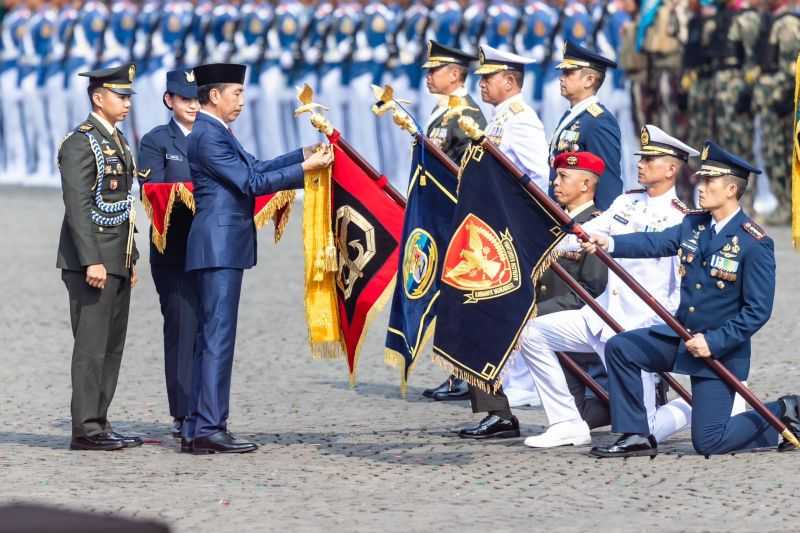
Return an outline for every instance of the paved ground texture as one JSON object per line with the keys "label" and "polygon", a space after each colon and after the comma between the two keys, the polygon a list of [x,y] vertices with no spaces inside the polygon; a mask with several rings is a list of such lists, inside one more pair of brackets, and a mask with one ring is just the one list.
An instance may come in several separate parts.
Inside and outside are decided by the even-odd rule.
{"label": "paved ground texture", "polygon": [[[400,397],[397,370],[384,366],[382,352],[384,317],[376,321],[362,352],[358,387],[349,390],[344,363],[312,361],[308,351],[303,316],[299,203],[283,241],[274,247],[263,233],[258,267],[246,273],[234,375],[231,430],[261,444],[256,454],[198,457],[179,454],[169,434],[161,346],[161,319],[147,261],[144,233],[137,236],[145,255],[132,305],[129,333],[117,394],[110,413],[116,428],[155,441],[141,448],[111,453],[69,452],[69,365],[71,346],[66,293],[55,266],[56,246],[63,209],[59,191],[0,187],[0,502],[37,501],[91,511],[163,519],[179,532],[304,531],[534,531],[648,531],[763,531],[796,530],[800,512],[795,494],[800,453],[749,453],[706,459],[694,454],[686,432],[670,440],[656,459],[594,460],[585,447],[534,451],[515,441],[475,442],[457,439],[451,431],[475,419],[467,404],[435,404],[421,399],[421,390],[442,380],[443,372],[428,361],[421,362],[412,378],[407,400]],[[770,229],[777,245],[778,287],[774,317],[756,338],[750,385],[764,398],[800,390],[796,351],[799,341],[796,300],[800,292],[800,258],[791,249],[787,229]],[[526,435],[540,430],[546,419],[541,409],[518,410]],[[598,430],[594,442],[607,442],[613,436]]]}

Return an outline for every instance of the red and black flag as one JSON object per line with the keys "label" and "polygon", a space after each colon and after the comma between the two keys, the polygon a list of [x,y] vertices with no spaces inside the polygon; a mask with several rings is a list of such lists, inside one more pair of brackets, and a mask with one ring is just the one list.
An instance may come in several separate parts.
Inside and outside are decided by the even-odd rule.
{"label": "red and black flag", "polygon": [[424,142],[417,140],[414,149],[405,215],[401,253],[386,340],[385,360],[388,364],[401,368],[401,388],[405,390],[409,374],[419,355],[433,335],[436,319],[436,302],[439,296],[439,280],[441,276],[443,253],[449,239],[452,221],[457,201],[458,178],[447,166],[431,154],[426,155]]}
{"label": "red and black flag", "polygon": [[492,392],[500,386],[500,372],[516,344],[525,324],[535,310],[535,281],[555,259],[555,248],[563,235],[560,224],[491,153],[487,152],[480,145],[472,144],[463,160],[459,196],[451,232],[444,254],[437,311],[437,323],[434,341],[434,354],[437,361],[459,377],[484,390]]}
{"label": "red and black flag", "polygon": [[404,211],[403,206],[387,192],[389,187],[387,178],[379,174],[361,159],[341,138],[337,131],[328,137],[335,151],[332,175],[332,220],[334,240],[338,258],[338,270],[336,274],[336,288],[339,311],[339,322],[346,351],[351,383],[355,381],[357,362],[360,346],[370,321],[383,307],[392,294],[397,269]]}

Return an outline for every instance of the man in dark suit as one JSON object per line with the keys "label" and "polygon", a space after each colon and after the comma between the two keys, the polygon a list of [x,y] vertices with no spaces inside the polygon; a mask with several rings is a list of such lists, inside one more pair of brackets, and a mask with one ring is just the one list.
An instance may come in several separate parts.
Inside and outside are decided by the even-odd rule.
{"label": "man in dark suit", "polygon": [[[750,368],[751,338],[768,320],[772,311],[775,287],[775,262],[773,241],[741,209],[739,201],[745,192],[750,175],[761,171],[708,140],[703,151],[700,171],[699,200],[702,211],[689,214],[678,224],[659,232],[637,232],[611,237],[596,235],[583,248],[592,254],[599,245],[616,257],[626,258],[678,256],[682,278],[680,304],[675,316],[694,336],[685,342],[670,328],[663,324],[624,332],[609,339],[605,351],[608,368],[612,423],[612,430],[623,435],[612,445],[593,448],[591,454],[603,457],[656,456],[657,442],[648,425],[642,390],[642,372],[670,371],[690,375],[693,400],[691,418],[693,447],[702,455],[723,454],[743,449],[778,445],[779,433],[755,410],[731,416],[735,393],[702,359],[711,357],[719,361],[740,380],[746,380]],[[800,396],[787,395],[765,405],[773,414],[780,418],[794,436],[800,436]],[[782,440],[779,449],[794,449],[788,440]]]}
{"label": "man in dark suit", "polygon": [[[554,193],[559,202],[577,224],[585,222],[597,214],[593,201],[599,176],[604,170],[603,161],[594,154],[585,153],[564,153],[555,160],[556,175]],[[508,400],[502,392],[492,396],[477,388],[470,388],[473,412],[489,412],[476,426],[462,429],[459,433],[459,437],[478,439],[519,437],[519,422],[512,413]],[[548,270],[542,277],[536,286],[538,316],[571,309],[579,309],[585,304],[558,276]],[[576,252],[568,252],[559,258],[558,263],[594,296],[601,294],[605,289],[608,276],[607,268],[595,257]],[[586,412],[581,411],[582,416],[596,416],[588,403]],[[588,354],[580,354],[587,363],[595,362]],[[580,389],[580,399],[582,403],[584,390]]]}
{"label": "man in dark suit", "polygon": [[131,289],[136,283],[135,263],[138,255],[133,238],[133,199],[130,193],[134,181],[135,165],[129,146],[117,125],[127,117],[130,109],[135,65],[127,65],[80,73],[90,78],[88,92],[92,107],[90,116],[66,137],[59,149],[58,158],[65,211],[59,242],[57,264],[68,292],[74,344],[72,359],[72,438],[70,448],[77,450],[111,450],[142,445],[142,439],[120,435],[113,431],[107,417],[109,407],[115,392],[127,329]]}
{"label": "man in dark suit", "polygon": [[256,230],[253,219],[255,196],[304,187],[304,172],[329,166],[333,160],[332,149],[320,146],[298,149],[270,161],[258,161],[244,149],[228,127],[243,111],[245,66],[234,64],[208,64],[194,68],[201,110],[188,140],[188,154],[194,189],[196,212],[187,241],[186,270],[195,272],[200,308],[201,346],[193,373],[192,415],[184,425],[182,450],[194,453],[240,453],[254,451],[257,444],[236,439],[228,430],[229,399],[239,302],[243,271],[256,265]]}
{"label": "man in dark suit", "polygon": [[[460,162],[464,152],[470,144],[470,140],[459,126],[457,119],[449,119],[445,125],[445,115],[449,107],[450,96],[462,97],[464,105],[471,109],[464,110],[463,114],[471,117],[484,129],[486,125],[486,120],[478,105],[467,92],[465,86],[469,65],[478,59],[457,49],[444,46],[434,41],[429,41],[428,60],[421,68],[427,69],[426,82],[428,91],[439,98],[438,104],[430,116],[426,130],[426,136],[447,154],[450,159],[456,163]],[[439,401],[465,400],[469,398],[469,389],[467,383],[451,375],[446,381],[437,387],[424,390],[423,396]]]}
{"label": "man in dark suit", "polygon": [[[198,303],[193,274],[185,272],[186,244],[193,214],[189,207],[177,200],[173,205],[169,223],[169,237],[161,253],[153,243],[152,234],[155,230],[151,226],[150,261],[152,276],[158,294],[163,319],[165,376],[170,415],[173,419],[172,435],[179,437],[183,421],[189,414],[193,356],[198,327]],[[191,131],[199,109],[195,79],[192,70],[175,70],[167,73],[167,87],[163,97],[164,105],[173,112],[173,117],[167,124],[156,127],[143,137],[140,144],[138,174],[140,183],[171,183],[191,181],[187,137]]]}
{"label": "man in dark suit", "polygon": [[[561,93],[570,103],[570,109],[561,119],[552,137],[550,144],[551,163],[557,155],[564,152],[585,151],[590,152],[602,158],[606,166],[598,184],[595,203],[599,210],[606,210],[623,189],[621,174],[621,134],[616,118],[598,101],[597,94],[604,81],[607,68],[616,68],[616,63],[596,53],[568,42],[565,48],[563,61],[555,67],[563,71],[560,77]],[[554,169],[550,175],[549,195],[553,196],[553,182],[555,175]]]}

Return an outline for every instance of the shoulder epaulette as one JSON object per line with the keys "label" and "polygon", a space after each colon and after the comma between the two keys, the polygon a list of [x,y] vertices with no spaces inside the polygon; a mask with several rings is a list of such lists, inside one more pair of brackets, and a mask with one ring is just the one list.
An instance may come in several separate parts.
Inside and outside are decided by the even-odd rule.
{"label": "shoulder epaulette", "polygon": [[684,214],[687,215],[703,214],[707,213],[704,209],[692,209],[690,208],[678,198],[674,198],[671,205]]}
{"label": "shoulder epaulette", "polygon": [[642,188],[640,189],[632,189],[625,191],[625,194],[633,194],[642,193],[646,192],[646,189]]}
{"label": "shoulder epaulette", "polygon": [[89,122],[85,122],[78,126],[77,130],[83,133],[85,133],[94,129],[94,125]]}
{"label": "shoulder epaulette", "polygon": [[743,229],[746,231],[757,240],[762,240],[767,236],[766,231],[754,222],[748,221],[742,224]]}
{"label": "shoulder epaulette", "polygon": [[594,104],[589,105],[587,109],[587,110],[592,116],[597,117],[604,113],[604,111],[602,107],[596,103],[592,103]]}
{"label": "shoulder epaulette", "polygon": [[520,102],[513,102],[509,107],[509,109],[512,113],[517,114],[521,113],[525,110],[525,106]]}

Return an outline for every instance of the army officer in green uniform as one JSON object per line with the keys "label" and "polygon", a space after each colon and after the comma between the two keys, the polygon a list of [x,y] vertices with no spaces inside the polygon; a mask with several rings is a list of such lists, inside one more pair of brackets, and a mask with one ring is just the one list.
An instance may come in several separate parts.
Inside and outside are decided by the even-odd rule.
{"label": "army officer in green uniform", "polygon": [[112,450],[142,445],[142,439],[120,435],[113,431],[107,417],[108,409],[115,392],[127,328],[131,289],[136,283],[135,263],[138,255],[133,238],[135,217],[131,192],[135,174],[135,165],[129,146],[117,126],[130,112],[135,66],[131,64],[79,74],[90,78],[88,93],[92,107],[90,116],[64,139],[58,153],[65,213],[60,235],[57,264],[68,292],[71,323],[74,339],[71,370],[72,386],[72,438],[70,448],[80,450]]}

